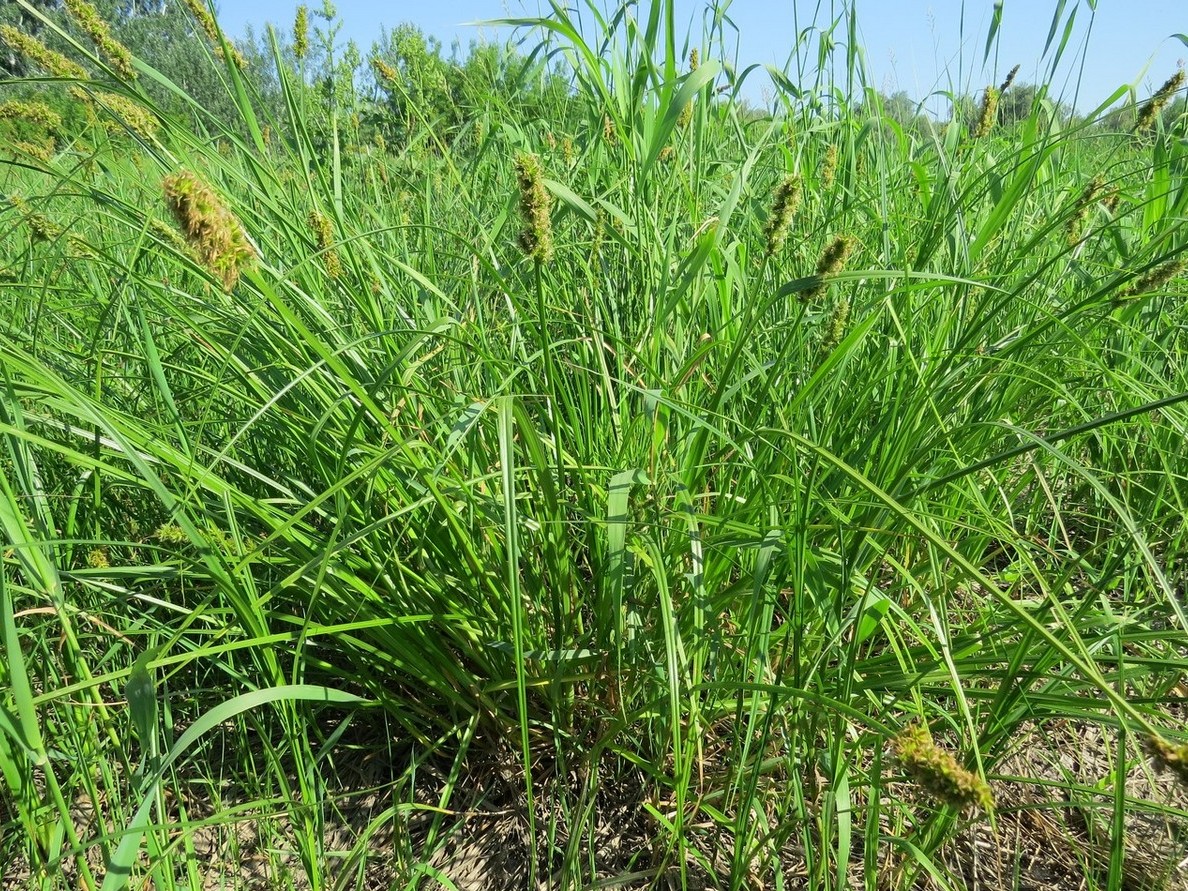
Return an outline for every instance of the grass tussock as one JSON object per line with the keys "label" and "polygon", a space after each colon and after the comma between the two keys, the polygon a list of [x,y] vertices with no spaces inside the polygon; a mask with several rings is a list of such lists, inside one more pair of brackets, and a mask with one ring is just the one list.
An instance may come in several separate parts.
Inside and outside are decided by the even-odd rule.
{"label": "grass tussock", "polygon": [[[516,26],[515,41],[448,55],[410,24],[361,53],[336,42],[333,10],[297,7],[292,32],[230,42],[205,2],[150,18],[197,55],[172,70],[128,5],[70,1],[25,30],[0,28],[14,73],[0,100],[0,373],[0,855],[6,887],[69,888],[536,888],[1034,889],[1135,883],[1170,891],[1188,879],[1170,851],[1188,816],[1183,750],[1188,486],[1188,303],[1184,302],[1188,160],[1181,72],[1151,96],[1092,117],[1063,104],[1058,84],[1019,83],[1019,66],[982,94],[918,103],[852,87],[872,82],[859,47],[825,37],[833,20],[805,28],[765,107],[746,101],[753,75],[720,27],[685,35],[673,2],[624,6],[592,25],[561,8]],[[1080,65],[1073,8],[1060,5],[1061,65]],[[982,68],[953,73],[952,83],[987,83]]]}

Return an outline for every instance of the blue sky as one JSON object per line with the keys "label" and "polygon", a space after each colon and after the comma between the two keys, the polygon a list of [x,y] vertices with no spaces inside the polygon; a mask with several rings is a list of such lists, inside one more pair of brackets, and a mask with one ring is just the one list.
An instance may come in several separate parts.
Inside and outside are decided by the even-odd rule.
{"label": "blue sky", "polygon": [[[873,85],[885,92],[904,90],[919,100],[935,90],[956,87],[971,93],[1000,80],[1015,63],[1021,64],[1020,81],[1045,81],[1050,60],[1041,58],[1057,0],[1004,0],[997,65],[993,53],[986,68],[981,63],[995,0],[855,0],[861,37]],[[1089,0],[1066,0],[1065,14],[1076,8],[1075,27],[1060,67],[1051,82],[1064,99],[1086,110],[1094,107],[1120,86],[1134,83],[1141,99],[1160,85],[1188,55],[1188,46],[1171,35],[1188,32],[1188,4],[1183,0],[1097,0],[1094,15]],[[340,38],[356,40],[365,54],[382,27],[410,21],[449,46],[457,38],[465,44],[484,35],[498,38],[499,31],[465,24],[508,16],[535,15],[538,0],[419,0],[415,3],[378,0],[338,0],[335,5],[344,25]],[[841,9],[841,0],[734,0],[727,12],[739,30],[739,63],[771,63],[783,67],[796,30],[797,12],[801,29],[811,22],[814,8],[824,9],[820,22],[828,21],[830,8]],[[260,30],[267,21],[289,30],[297,3],[293,0],[222,0],[219,19],[226,31],[236,37],[249,23]],[[679,18],[699,31],[703,4],[692,0],[675,0]],[[746,93],[761,102],[765,80],[755,79]],[[1088,40],[1083,71],[1078,53]],[[308,0],[310,7],[319,7],[321,0]]]}

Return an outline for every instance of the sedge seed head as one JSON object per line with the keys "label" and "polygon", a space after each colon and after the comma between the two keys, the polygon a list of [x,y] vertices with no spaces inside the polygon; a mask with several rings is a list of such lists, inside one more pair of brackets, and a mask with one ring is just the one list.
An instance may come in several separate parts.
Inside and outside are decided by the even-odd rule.
{"label": "sedge seed head", "polygon": [[88,79],[88,74],[84,68],[61,54],[48,48],[36,38],[10,25],[2,25],[0,29],[0,42],[7,46],[13,53],[26,59],[35,66],[55,77],[84,81]]}
{"label": "sedge seed head", "polygon": [[843,271],[849,256],[856,244],[856,240],[850,236],[843,235],[835,238],[825,249],[819,258],[815,273],[815,281],[811,286],[801,293],[800,298],[802,302],[814,301],[823,295],[827,289],[830,279]]}
{"label": "sedge seed head", "polygon": [[1186,78],[1185,71],[1181,68],[1162,85],[1156,92],[1141,108],[1134,128],[1135,132],[1142,132],[1153,127],[1160,112],[1167,104],[1172,96],[1184,86]]}
{"label": "sedge seed head", "polygon": [[828,354],[841,342],[847,329],[850,312],[850,303],[848,299],[842,298],[835,306],[822,338],[820,349],[822,355]]}
{"label": "sedge seed head", "polygon": [[1148,754],[1159,769],[1175,775],[1183,785],[1188,786],[1188,743],[1172,744],[1158,736],[1149,736],[1145,741],[1145,747]]}
{"label": "sedge seed head", "polygon": [[11,100],[0,103],[0,120],[22,120],[39,126],[48,131],[55,131],[61,127],[62,119],[58,113],[43,103],[36,101]]}
{"label": "sedge seed head", "polygon": [[1188,269],[1188,261],[1182,260],[1173,260],[1160,265],[1149,271],[1140,277],[1120,294],[1119,298],[1127,298],[1136,297],[1159,290]]}
{"label": "sedge seed head", "polygon": [[543,181],[543,170],[539,156],[526,152],[518,155],[514,164],[519,196],[519,203],[523,226],[519,239],[519,245],[526,255],[541,263],[546,263],[552,258],[553,246],[551,223],[551,202]]}
{"label": "sedge seed head", "polygon": [[998,91],[1000,95],[1005,93],[1013,84],[1020,70],[1020,65],[1016,64],[1009,72],[1004,80],[998,88]]}
{"label": "sedge seed head", "polygon": [[297,7],[294,24],[294,43],[293,48],[295,57],[300,61],[306,57],[309,47],[309,32],[308,7],[303,4]]}
{"label": "sedge seed head", "polygon": [[972,136],[977,140],[988,135],[993,127],[997,117],[1000,95],[998,88],[991,86],[987,86],[983,94]]}
{"label": "sedge seed head", "polygon": [[380,79],[390,84],[395,84],[399,83],[399,74],[394,67],[389,64],[379,57],[373,57],[371,61],[372,68]]}
{"label": "sedge seed head", "polygon": [[64,4],[68,14],[108,61],[119,76],[125,80],[133,80],[138,76],[132,65],[132,56],[129,50],[112,35],[110,27],[97,10],[88,0],[65,0]]}
{"label": "sedge seed head", "polygon": [[106,121],[106,127],[109,132],[116,134],[122,132],[125,127],[146,141],[152,141],[158,134],[158,124],[156,118],[141,105],[121,95],[105,92],[98,92],[92,96],[81,88],[71,88],[70,92],[76,99],[101,107],[111,115],[111,119]]}
{"label": "sedge seed head", "polygon": [[800,204],[802,187],[800,176],[790,175],[784,178],[774,192],[771,210],[765,228],[766,253],[768,257],[774,256],[784,245],[793,219]]}
{"label": "sedge seed head", "polygon": [[1103,190],[1104,184],[1103,179],[1099,176],[1093,178],[1085,187],[1075,203],[1065,227],[1067,240],[1070,245],[1074,245],[1079,241],[1087,218],[1092,207],[1098,200]]}
{"label": "sedge seed head", "polygon": [[835,182],[838,163],[838,150],[836,144],[830,144],[827,149],[822,163],[821,172],[821,182],[827,188],[831,188]]}
{"label": "sedge seed head", "polygon": [[342,274],[342,266],[340,257],[336,248],[332,224],[329,218],[316,210],[309,213],[308,221],[311,229],[314,233],[326,272],[331,279],[339,279]]}
{"label": "sedge seed head", "polygon": [[188,243],[204,266],[221,281],[226,292],[233,290],[242,271],[254,261],[256,254],[241,223],[226,207],[214,191],[190,171],[182,171],[165,178],[162,185],[165,198]]}
{"label": "sedge seed head", "polygon": [[893,742],[896,759],[902,768],[915,783],[938,803],[962,809],[972,806],[985,811],[991,810],[994,805],[992,792],[984,779],[962,767],[953,755],[936,746],[926,726],[921,723],[913,723],[903,729]]}
{"label": "sedge seed head", "polygon": [[[194,17],[210,42],[219,58],[224,58],[223,41],[220,35],[220,30],[213,16],[203,0],[183,0],[186,6]],[[231,59],[238,68],[246,69],[246,61],[242,55],[234,46],[227,42],[230,53]]]}

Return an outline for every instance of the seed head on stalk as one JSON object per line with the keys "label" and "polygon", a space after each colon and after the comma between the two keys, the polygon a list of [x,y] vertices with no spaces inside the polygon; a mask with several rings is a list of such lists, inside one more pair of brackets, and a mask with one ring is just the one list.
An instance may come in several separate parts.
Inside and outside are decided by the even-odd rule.
{"label": "seed head on stalk", "polygon": [[1142,132],[1153,127],[1159,113],[1167,104],[1173,95],[1184,86],[1186,78],[1185,71],[1181,68],[1162,85],[1156,92],[1141,108],[1134,127],[1134,132]]}
{"label": "seed head on stalk", "polygon": [[792,221],[801,201],[801,178],[795,175],[787,175],[774,191],[771,210],[765,226],[766,256],[772,257],[784,246]]}
{"label": "seed head on stalk", "polygon": [[520,212],[524,225],[519,237],[519,245],[527,256],[543,264],[551,260],[553,253],[553,242],[551,224],[551,202],[543,181],[543,171],[539,156],[531,153],[520,153],[514,161],[519,195]]}

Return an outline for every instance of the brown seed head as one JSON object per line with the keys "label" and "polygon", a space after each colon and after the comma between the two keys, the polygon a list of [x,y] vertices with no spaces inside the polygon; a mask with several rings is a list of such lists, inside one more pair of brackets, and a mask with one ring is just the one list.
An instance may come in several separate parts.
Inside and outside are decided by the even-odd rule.
{"label": "brown seed head", "polygon": [[1076,244],[1080,239],[1085,222],[1093,205],[1097,202],[1102,192],[1104,185],[1103,179],[1099,176],[1093,178],[1084,189],[1076,201],[1065,226],[1067,242],[1071,245]]}
{"label": "brown seed head", "polygon": [[1174,260],[1162,264],[1147,272],[1119,294],[1119,298],[1127,298],[1134,297],[1159,290],[1183,273],[1188,267],[1188,261],[1182,260]]}
{"label": "brown seed head", "polygon": [[998,89],[1000,95],[1006,92],[1013,84],[1020,69],[1020,65],[1016,64],[1010,71]]}
{"label": "brown seed head", "polygon": [[1181,68],[1161,86],[1151,98],[1141,108],[1134,128],[1135,132],[1142,132],[1153,127],[1159,113],[1167,104],[1173,95],[1184,86],[1186,77],[1184,69]]}

